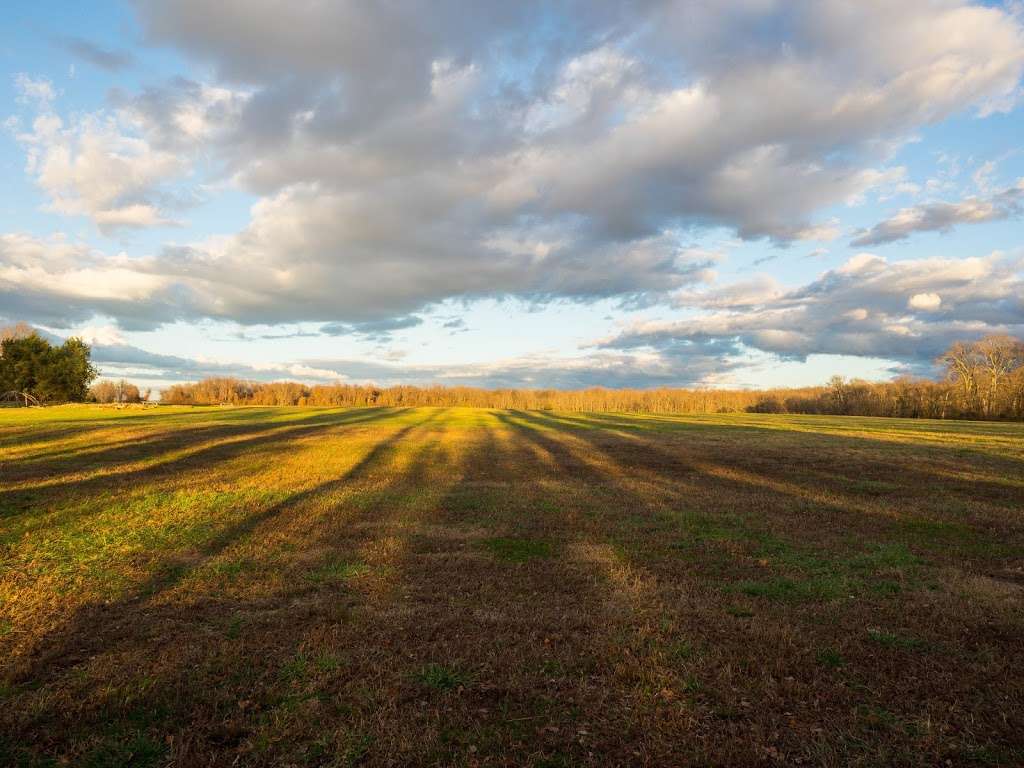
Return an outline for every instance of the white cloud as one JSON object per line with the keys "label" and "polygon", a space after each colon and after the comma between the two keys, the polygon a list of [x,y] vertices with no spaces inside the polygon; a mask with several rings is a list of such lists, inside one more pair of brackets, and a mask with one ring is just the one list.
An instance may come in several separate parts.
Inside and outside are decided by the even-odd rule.
{"label": "white cloud", "polygon": [[115,326],[109,325],[87,325],[74,328],[66,335],[80,338],[88,344],[110,346],[127,344],[124,336],[120,329]]}
{"label": "white cloud", "polygon": [[14,78],[14,85],[19,103],[34,104],[40,109],[47,109],[56,98],[56,91],[51,80],[44,78],[34,78],[25,73],[17,73]]}
{"label": "white cloud", "polygon": [[[1024,62],[1021,24],[1004,11],[953,2],[855,3],[820,0],[792,4],[733,2],[707,4],[652,2],[629,7],[593,0],[553,8],[543,3],[455,2],[409,3],[393,14],[350,4],[311,5],[291,10],[286,24],[274,3],[214,5],[191,0],[172,4],[141,1],[141,17],[149,35],[210,61],[225,75],[252,88],[228,150],[240,184],[266,195],[305,183],[346,194],[378,196],[378,204],[404,212],[414,228],[425,199],[447,201],[430,209],[467,229],[462,239],[482,241],[478,231],[496,223],[507,229],[526,217],[552,224],[561,219],[608,239],[643,238],[680,225],[725,225],[750,238],[833,240],[840,232],[834,222],[815,222],[815,212],[826,206],[860,199],[868,190],[905,186],[903,169],[886,167],[890,152],[921,126],[970,107],[984,111],[1016,89]],[[550,45],[538,17],[564,13],[563,21],[578,33]],[[410,193],[400,198],[380,196],[383,183],[399,178]],[[302,87],[282,87],[282,76],[301,78]],[[467,209],[483,197],[490,204],[467,217]]]}
{"label": "white cloud", "polygon": [[21,234],[2,234],[0,238],[0,304],[9,318],[27,318],[33,322],[64,327],[86,321],[98,314],[118,318],[122,326],[147,326],[174,318],[176,312],[166,293],[171,286],[164,276],[147,271],[152,261],[133,259],[123,255],[107,256],[81,244],[71,242],[61,237],[41,239]]}
{"label": "white cloud", "polygon": [[938,293],[917,293],[910,297],[908,301],[908,308],[926,311],[934,311],[940,308],[942,301]]}
{"label": "white cloud", "polygon": [[606,348],[629,349],[654,348],[666,354],[686,355],[694,345],[722,344],[728,355],[732,343],[790,358],[803,358],[812,354],[835,354],[879,357],[908,363],[927,364],[953,341],[993,333],[1024,333],[1024,260],[996,252],[990,256],[964,259],[934,258],[891,262],[871,254],[861,254],[805,285],[787,290],[756,295],[756,301],[721,302],[718,297],[732,293],[745,297],[750,290],[742,284],[710,290],[705,301],[692,304],[710,311],[688,320],[638,325],[602,343]]}
{"label": "white cloud", "polygon": [[985,195],[991,194],[992,190],[992,182],[991,178],[994,174],[996,170],[996,163],[990,160],[981,164],[972,175],[972,180],[979,192]]}
{"label": "white cloud", "polygon": [[[175,219],[175,185],[186,183],[199,160],[259,200],[242,230],[165,249],[145,259],[114,261],[90,252],[82,265],[44,267],[57,296],[109,273],[117,295],[79,290],[66,313],[74,321],[91,305],[133,324],[209,316],[249,323],[308,321],[349,325],[407,317],[441,301],[515,295],[535,301],[615,298],[632,305],[679,301],[728,313],[784,301],[785,289],[764,283],[704,291],[716,262],[687,249],[696,233],[721,226],[746,239],[825,242],[840,236],[842,225],[822,211],[897,190],[908,182],[892,153],[924,126],[968,110],[983,114],[1002,107],[1018,86],[1024,61],[1022,22],[1003,10],[950,0],[851,3],[844,0],[696,3],[569,0],[565,3],[438,0],[383,6],[359,3],[210,2],[137,0],[140,22],[147,41],[170,45],[213,76],[209,84],[178,80],[137,93],[114,93],[109,111],[61,118],[43,86],[25,84],[41,107],[31,130],[22,135],[30,172],[59,212],[90,217],[103,230],[167,225]],[[979,198],[966,210],[912,210],[864,243],[952,221],[981,220],[1007,210],[1004,199]],[[878,257],[863,257],[830,274],[833,280],[873,279]],[[7,284],[31,285],[40,306],[47,289],[42,279],[17,271]],[[807,332],[800,327],[759,329],[776,346]],[[911,295],[933,291],[927,285],[899,295],[900,313]],[[938,315],[957,303],[944,288]],[[861,300],[836,312],[865,307],[875,319],[876,307]]]}
{"label": "white cloud", "polygon": [[[917,232],[932,231],[948,231],[959,224],[975,224],[1001,220],[1021,214],[1024,197],[1024,179],[1020,179],[1016,185],[995,193],[985,198],[970,197],[955,203],[945,202],[933,202],[902,209],[889,218],[860,233],[850,244],[857,247],[884,244],[904,239]],[[976,174],[975,181],[980,187],[986,183],[987,173]]]}
{"label": "white cloud", "polygon": [[124,102],[116,109],[77,114],[64,119],[54,110],[55,91],[48,81],[19,76],[17,86],[38,108],[30,131],[15,133],[26,152],[26,171],[50,199],[49,209],[68,216],[88,216],[105,235],[121,229],[139,229],[177,224],[167,209],[179,207],[182,195],[175,195],[173,184],[186,180],[193,169],[197,153],[210,150],[209,144],[236,118],[245,93],[178,80],[169,108],[162,113],[154,106],[167,95],[155,90],[146,93],[136,102]]}
{"label": "white cloud", "polygon": [[170,223],[154,203],[162,183],[185,174],[189,165],[175,153],[155,149],[143,138],[128,132],[115,116],[99,114],[76,116],[69,126],[53,112],[42,112],[34,121],[30,132],[19,134],[18,139],[27,150],[27,171],[50,198],[50,209],[66,215],[81,215],[90,217],[104,233],[123,227],[148,227]]}

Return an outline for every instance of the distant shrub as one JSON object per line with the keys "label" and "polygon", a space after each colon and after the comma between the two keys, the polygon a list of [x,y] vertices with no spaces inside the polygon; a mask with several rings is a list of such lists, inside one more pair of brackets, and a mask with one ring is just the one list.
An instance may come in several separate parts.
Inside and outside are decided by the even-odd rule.
{"label": "distant shrub", "polygon": [[748,407],[748,412],[757,413],[786,413],[786,408],[777,396],[767,396],[760,399],[753,405]]}
{"label": "distant shrub", "polygon": [[102,380],[93,385],[89,391],[89,401],[106,404],[113,403],[139,403],[144,399],[138,387],[123,379],[119,381]]}

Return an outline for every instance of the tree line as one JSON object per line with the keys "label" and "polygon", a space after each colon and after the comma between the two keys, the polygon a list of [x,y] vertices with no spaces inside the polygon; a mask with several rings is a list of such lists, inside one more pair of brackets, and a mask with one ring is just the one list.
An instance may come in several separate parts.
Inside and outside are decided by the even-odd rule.
{"label": "tree line", "polygon": [[261,383],[232,378],[211,378],[195,383],[170,386],[162,392],[162,403],[187,404],[361,406],[460,406],[579,412],[598,411],[646,414],[740,412],[886,416],[916,418],[1024,419],[1024,343],[1010,336],[991,336],[979,341],[954,344],[940,359],[947,371],[943,381],[906,377],[883,383],[833,378],[827,386],[762,390],[688,389],[607,389],[598,387],[580,390],[488,389],[468,387],[416,386],[401,385],[388,387],[344,384],[310,386],[295,382]]}
{"label": "tree line", "polygon": [[[576,390],[455,387],[401,385],[386,387],[347,384],[307,385],[296,382],[256,382],[233,378],[208,378],[196,383],[172,385],[161,392],[164,404],[210,405],[419,406],[463,406],[507,409],[612,412],[645,414],[743,412],[887,416],[917,418],[1024,419],[1024,341],[1004,335],[953,344],[938,360],[946,370],[943,380],[902,377],[890,382],[872,382],[834,377],[826,386],[756,390],[658,388],[654,389],[610,389],[598,387]],[[26,324],[0,329],[0,399],[28,404],[71,402],[127,403],[148,401],[151,394],[126,381],[100,381],[90,387],[99,373],[90,361],[90,347],[76,337],[54,346]]]}
{"label": "tree line", "polygon": [[150,402],[151,390],[147,389],[143,390],[124,379],[118,380],[101,380],[89,388],[87,401],[105,404],[116,404],[121,403],[126,404]]}

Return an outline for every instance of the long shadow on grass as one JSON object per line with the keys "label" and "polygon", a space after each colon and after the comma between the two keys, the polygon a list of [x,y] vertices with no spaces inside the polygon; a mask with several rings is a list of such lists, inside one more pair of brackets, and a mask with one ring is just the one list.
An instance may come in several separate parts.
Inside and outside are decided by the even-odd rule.
{"label": "long shadow on grass", "polygon": [[[97,458],[107,461],[128,460],[162,447],[175,445],[175,435],[200,435],[207,433],[216,436],[244,433],[253,429],[249,422],[228,418],[207,418],[198,414],[188,414],[191,418],[186,429],[179,423],[143,417],[115,422],[98,422],[94,428],[84,428],[71,445],[62,445],[48,450],[30,451],[11,459],[10,463],[19,467],[28,467],[41,464],[43,472],[50,472],[66,463]],[[261,422],[264,428],[288,425],[296,420],[282,421],[264,418]],[[108,433],[119,433],[131,431],[133,436],[108,441],[104,440]],[[51,436],[47,433],[32,442],[49,444],[53,442]],[[299,412],[304,420],[324,414]]]}
{"label": "long shadow on grass", "polygon": [[[82,420],[74,433],[76,440],[71,446],[63,446],[14,456],[9,462],[15,466],[33,464],[50,460],[68,461],[110,450],[108,459],[131,459],[132,453],[120,457],[115,452],[160,441],[175,446],[175,437],[206,432],[228,435],[269,429],[303,423],[312,424],[335,420],[338,415],[369,411],[370,408],[281,408],[249,408],[240,415],[235,410],[203,412],[199,411],[153,416],[145,412],[139,415],[120,419]],[[50,444],[61,435],[45,429],[46,423],[40,423],[32,434],[18,436],[32,439],[32,443]],[[141,436],[106,443],[100,442],[106,434],[119,432],[131,429]],[[92,438],[91,442],[83,442],[88,438]]]}
{"label": "long shadow on grass", "polygon": [[[17,674],[17,679],[40,685],[56,677],[64,670],[116,644],[138,632],[140,620],[144,623],[157,598],[185,580],[190,574],[262,526],[318,496],[326,495],[361,478],[410,432],[437,415],[429,414],[422,422],[405,426],[374,445],[367,454],[341,476],[291,495],[281,502],[248,516],[216,534],[201,546],[197,555],[186,567],[174,562],[155,566],[153,575],[134,589],[131,595],[113,604],[85,606],[59,630],[40,641],[31,654],[29,664]],[[278,448],[284,451],[288,442],[280,441]],[[291,432],[288,436],[293,439],[304,433]],[[384,418],[387,414],[375,414],[374,419]],[[97,633],[97,627],[103,627],[104,631]],[[223,460],[224,456],[218,455],[215,460]]]}
{"label": "long shadow on grass", "polygon": [[[341,427],[368,425],[373,422],[397,416],[408,409],[369,408],[360,410],[320,414],[293,424],[272,423],[253,427],[222,426],[197,429],[181,429],[161,439],[104,452],[91,456],[89,464],[94,473],[79,479],[56,478],[0,492],[0,519],[17,511],[13,504],[20,496],[29,495],[32,504],[20,504],[20,511],[25,512],[38,508],[40,502],[53,503],[56,499],[83,496],[109,485],[136,488],[140,482],[154,482],[172,476],[188,481],[188,470],[200,470],[244,454],[273,450],[282,444]],[[134,459],[144,461],[151,456],[153,460],[140,467],[116,468],[119,462]],[[171,453],[171,458],[161,455]]]}
{"label": "long shadow on grass", "polygon": [[[586,763],[591,748],[610,764],[627,764],[635,759],[635,749],[654,750],[647,755],[652,764],[677,762],[671,755],[685,740],[681,720],[658,720],[664,711],[643,692],[646,686],[674,685],[675,673],[668,669],[658,643],[647,644],[651,624],[669,636],[678,629],[655,593],[646,589],[652,574],[619,549],[621,520],[643,514],[649,500],[597,469],[558,440],[539,433],[501,412],[493,414],[497,430],[486,426],[461,479],[442,503],[440,523],[450,527],[484,527],[489,538],[477,544],[484,556],[448,576],[461,581],[459,604],[477,609],[449,616],[454,632],[474,638],[447,646],[443,663],[467,665],[490,683],[482,689],[471,687],[463,694],[469,707],[502,712],[487,727],[489,733],[502,735],[510,761],[530,762],[522,743],[535,751],[542,745],[552,763]],[[556,736],[531,739],[532,723],[550,723]],[[592,745],[586,746],[572,737],[578,726],[591,730]],[[444,763],[458,759],[455,753],[438,755],[437,762]],[[443,576],[424,572],[416,578],[441,580]],[[615,691],[607,698],[595,695],[595,691]]]}
{"label": "long shadow on grass", "polygon": [[[716,484],[736,489],[760,487],[782,499],[788,495],[822,510],[842,514],[855,523],[858,516],[876,517],[889,509],[905,511],[906,505],[926,504],[956,495],[971,503],[983,500],[1009,510],[1019,502],[1021,489],[1013,484],[944,477],[934,469],[913,464],[913,451],[900,450],[898,460],[883,461],[883,457],[894,454],[891,442],[833,434],[815,435],[814,445],[789,445],[788,438],[798,439],[802,433],[779,434],[780,443],[763,445],[747,436],[742,440],[730,439],[738,432],[730,425],[708,425],[705,439],[672,444],[635,431],[597,428],[585,420],[536,412],[515,411],[513,416],[540,431],[557,433],[578,423],[587,427],[572,430],[572,434],[602,454],[621,463],[627,457],[633,458],[634,470],[657,472],[664,483],[678,480],[678,475],[701,473]],[[631,451],[610,450],[611,440],[616,445],[632,444]],[[855,456],[855,463],[844,470],[843,458],[848,455]],[[933,493],[936,483],[940,483],[945,495],[937,498]],[[728,436],[723,449],[714,438]],[[863,457],[866,444],[875,457]],[[823,498],[823,491],[833,494],[835,501]],[[1011,535],[1015,529],[1012,525],[1004,532]]]}
{"label": "long shadow on grass", "polygon": [[[168,765],[323,764],[329,757],[312,751],[323,739],[352,728],[363,751],[336,753],[352,762],[419,765],[464,763],[470,744],[483,764],[553,764],[767,764],[762,745],[769,734],[782,733],[782,757],[802,756],[807,763],[840,764],[853,707],[874,705],[874,695],[819,670],[799,644],[786,640],[790,621],[801,627],[801,614],[781,613],[757,635],[726,615],[699,563],[681,562],[647,592],[649,553],[661,543],[658,529],[634,530],[631,521],[685,500],[686,482],[720,483],[668,447],[669,459],[618,436],[594,433],[590,445],[581,435],[549,430],[519,414],[494,413],[495,422],[448,445],[444,433],[420,435],[443,421],[444,411],[431,411],[415,423],[390,432],[343,474],[253,515],[211,538],[185,573],[162,571],[127,600],[108,607],[88,606],[49,638],[4,703],[9,739],[78,764],[95,734],[145,731],[157,745],[174,743]],[[178,604],[167,591],[192,572],[267,527],[292,522],[292,528],[323,523],[298,544],[343,556],[389,544],[383,591],[360,593],[361,586],[281,584],[269,595]],[[291,682],[279,676],[283,666],[315,669],[317,657],[295,653],[329,631],[344,655],[333,675]],[[229,654],[217,632],[234,610],[259,609],[268,599],[281,609],[273,627],[243,629]],[[861,762],[885,762],[885,755],[913,739],[901,733],[876,730],[863,736]],[[686,673],[670,670],[668,652],[678,638],[714,652],[712,665],[684,662]],[[346,497],[343,510],[313,503],[340,491],[349,482],[367,493],[359,504]],[[783,700],[777,681],[791,673],[814,695]],[[681,695],[690,672],[707,685],[683,706],[663,694]],[[565,555],[577,543],[607,558],[571,562]],[[806,632],[834,643],[838,630],[809,621]],[[867,683],[899,683],[897,673],[884,669]],[[444,673],[425,682],[414,676],[425,668]],[[908,709],[920,705],[920,694],[910,688]],[[292,443],[283,438],[267,448],[287,451]],[[617,549],[626,533],[634,549]],[[738,709],[744,697],[759,706]]]}
{"label": "long shadow on grass", "polygon": [[[114,411],[100,415],[87,415],[79,412],[72,418],[46,418],[29,423],[0,421],[0,451],[27,441],[37,442],[79,437],[88,433],[102,433],[134,426],[144,427],[158,425],[173,427],[177,422],[186,421],[191,423],[212,421],[217,423],[236,422],[265,421],[268,411],[284,413],[301,409],[283,407],[195,408],[173,412],[167,412],[161,408],[120,412]],[[310,408],[305,410],[327,410]]]}
{"label": "long shadow on grass", "polygon": [[[582,429],[618,429],[642,433],[683,433],[725,429],[734,434],[790,433],[819,438],[839,438],[893,452],[912,451],[920,455],[943,457],[969,455],[1014,466],[1024,461],[1024,453],[1020,449],[1024,429],[1018,424],[987,422],[934,421],[877,417],[772,415],[738,415],[737,419],[715,414],[646,415],[599,413],[556,413],[544,411],[544,415],[566,427]],[[977,446],[969,441],[978,436],[986,442]]]}
{"label": "long shadow on grass", "polygon": [[[260,727],[234,705],[238,696],[257,700],[267,718],[282,695],[272,676],[305,641],[318,622],[342,621],[353,597],[301,578],[261,597],[181,603],[156,599],[234,545],[270,525],[277,529],[294,516],[313,527],[309,537],[299,542],[304,549],[344,552],[374,533],[357,525],[360,520],[385,523],[405,513],[387,502],[387,488],[420,488],[428,483],[430,471],[442,468],[444,482],[455,482],[459,467],[435,440],[417,454],[398,472],[381,473],[392,456],[398,457],[413,433],[441,420],[445,411],[423,410],[423,418],[387,434],[339,477],[302,491],[277,504],[248,517],[211,538],[186,569],[158,569],[150,580],[137,586],[132,596],[115,604],[86,606],[42,643],[16,676],[19,685],[10,694],[15,697],[41,687],[50,691],[44,706],[14,718],[15,709],[0,721],[17,722],[21,743],[32,744],[35,754],[80,755],[93,732],[159,732],[157,743],[172,734],[181,750],[175,764],[209,763],[212,755],[237,757],[238,735],[225,736],[217,721],[243,719],[239,733]],[[211,722],[209,710],[220,706],[223,698],[215,683],[204,684],[196,680],[196,668],[207,669],[225,657],[217,635],[210,636],[211,627],[245,610],[268,615],[268,603],[278,608],[274,632],[243,635],[238,642],[246,649],[214,674],[230,689],[227,712],[219,709]],[[116,659],[130,654],[139,668],[116,673],[114,679],[83,686],[71,668],[95,657]],[[306,504],[327,498],[353,484],[378,495],[379,500],[352,517],[347,510]],[[394,647],[399,640],[390,621],[377,621],[372,632],[359,632],[360,649],[367,662],[380,658],[380,648]],[[62,691],[91,704],[83,711],[57,704]],[[119,684],[126,695],[106,703],[105,686]],[[179,663],[168,668],[166,654],[180,644]],[[402,580],[402,559],[390,564],[396,579]],[[239,680],[249,680],[252,688],[234,692]],[[366,675],[380,675],[372,666],[361,670]],[[158,686],[145,687],[146,680],[159,679]],[[147,667],[162,661],[159,673]],[[298,517],[313,509],[310,520]]]}

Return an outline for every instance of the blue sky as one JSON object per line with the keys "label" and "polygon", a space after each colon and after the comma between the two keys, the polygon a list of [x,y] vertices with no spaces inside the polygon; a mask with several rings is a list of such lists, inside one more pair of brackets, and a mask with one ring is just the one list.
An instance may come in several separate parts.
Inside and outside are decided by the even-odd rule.
{"label": "blue sky", "polygon": [[143,1],[122,3],[9,4],[0,38],[0,170],[0,322],[28,321],[58,336],[86,336],[103,371],[154,387],[221,373],[251,378],[540,386],[783,386],[821,383],[834,373],[882,379],[905,373],[930,375],[935,354],[955,339],[1024,331],[1021,224],[1024,190],[1021,116],[1024,23],[1020,3],[885,2],[614,2],[504,3],[406,2],[392,15],[364,3],[292,4],[268,0],[221,4]]}

